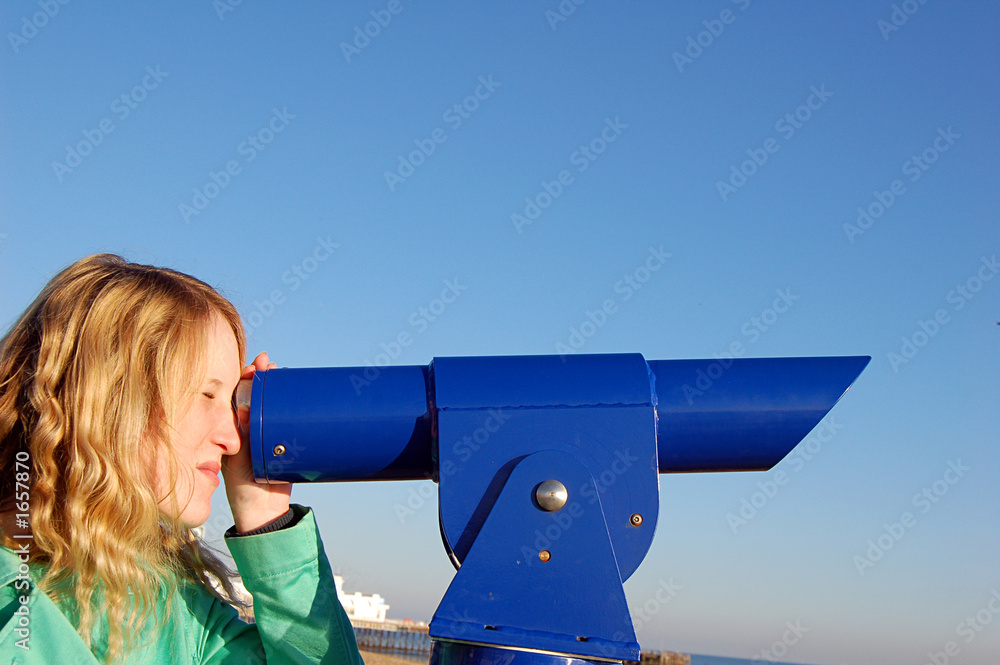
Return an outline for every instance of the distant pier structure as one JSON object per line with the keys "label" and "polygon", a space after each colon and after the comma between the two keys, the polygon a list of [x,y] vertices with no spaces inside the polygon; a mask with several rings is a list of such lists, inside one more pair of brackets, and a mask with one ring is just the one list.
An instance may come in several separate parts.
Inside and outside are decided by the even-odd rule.
{"label": "distant pier structure", "polygon": [[432,643],[428,633],[428,628],[427,624],[420,625],[415,623],[408,625],[394,622],[385,624],[377,628],[359,625],[352,621],[358,645],[361,650],[378,651],[430,657]]}
{"label": "distant pier structure", "polygon": [[691,656],[687,654],[678,653],[666,651],[648,651],[642,650],[640,658],[639,665],[691,665]]}

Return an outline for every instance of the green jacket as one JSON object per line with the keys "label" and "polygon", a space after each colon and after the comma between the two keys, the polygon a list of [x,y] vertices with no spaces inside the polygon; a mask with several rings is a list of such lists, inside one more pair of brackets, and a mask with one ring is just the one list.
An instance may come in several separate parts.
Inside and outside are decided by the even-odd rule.
{"label": "green jacket", "polygon": [[[254,598],[255,624],[245,624],[231,606],[222,602],[196,584],[181,581],[172,598],[170,620],[164,625],[149,628],[142,637],[153,636],[144,646],[129,653],[124,662],[154,665],[201,664],[234,665],[330,663],[340,665],[363,665],[351,625],[337,597],[333,576],[311,509],[292,506],[302,517],[292,526],[270,533],[226,539],[245,586]],[[20,663],[35,665],[93,665],[100,662],[105,650],[106,622],[95,627],[92,654],[59,607],[33,584],[38,572],[33,567],[27,578],[19,572],[20,561],[16,552],[0,546],[0,663]]]}

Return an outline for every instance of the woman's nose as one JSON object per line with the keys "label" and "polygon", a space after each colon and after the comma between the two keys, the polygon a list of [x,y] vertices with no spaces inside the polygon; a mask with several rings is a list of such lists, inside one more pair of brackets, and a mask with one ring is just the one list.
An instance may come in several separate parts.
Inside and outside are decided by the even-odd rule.
{"label": "woman's nose", "polygon": [[236,411],[230,411],[229,416],[221,419],[216,432],[215,442],[224,449],[224,454],[229,455],[236,454],[240,449],[241,443],[240,428]]}

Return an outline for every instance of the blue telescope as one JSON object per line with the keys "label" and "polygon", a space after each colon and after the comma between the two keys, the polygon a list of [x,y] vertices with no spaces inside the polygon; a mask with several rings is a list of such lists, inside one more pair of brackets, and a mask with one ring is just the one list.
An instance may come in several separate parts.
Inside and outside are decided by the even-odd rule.
{"label": "blue telescope", "polygon": [[622,585],[638,567],[650,547],[658,518],[659,473],[767,470],[779,462],[827,414],[871,360],[868,356],[647,361],[639,354],[592,355],[435,358],[428,366],[278,369],[258,372],[239,398],[250,403],[250,443],[255,477],[268,483],[430,479],[438,483],[441,538],[457,572],[431,622],[432,665],[583,665],[588,662],[639,661],[640,654]]}

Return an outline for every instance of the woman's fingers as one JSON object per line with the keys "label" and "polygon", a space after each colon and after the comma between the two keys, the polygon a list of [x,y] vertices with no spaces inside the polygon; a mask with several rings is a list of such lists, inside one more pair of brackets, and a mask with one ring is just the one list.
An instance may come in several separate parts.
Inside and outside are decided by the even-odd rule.
{"label": "woman's fingers", "polygon": [[276,363],[271,362],[266,351],[265,351],[258,354],[251,364],[245,366],[241,374],[241,378],[251,378],[255,371],[262,370],[273,369],[277,368]]}

